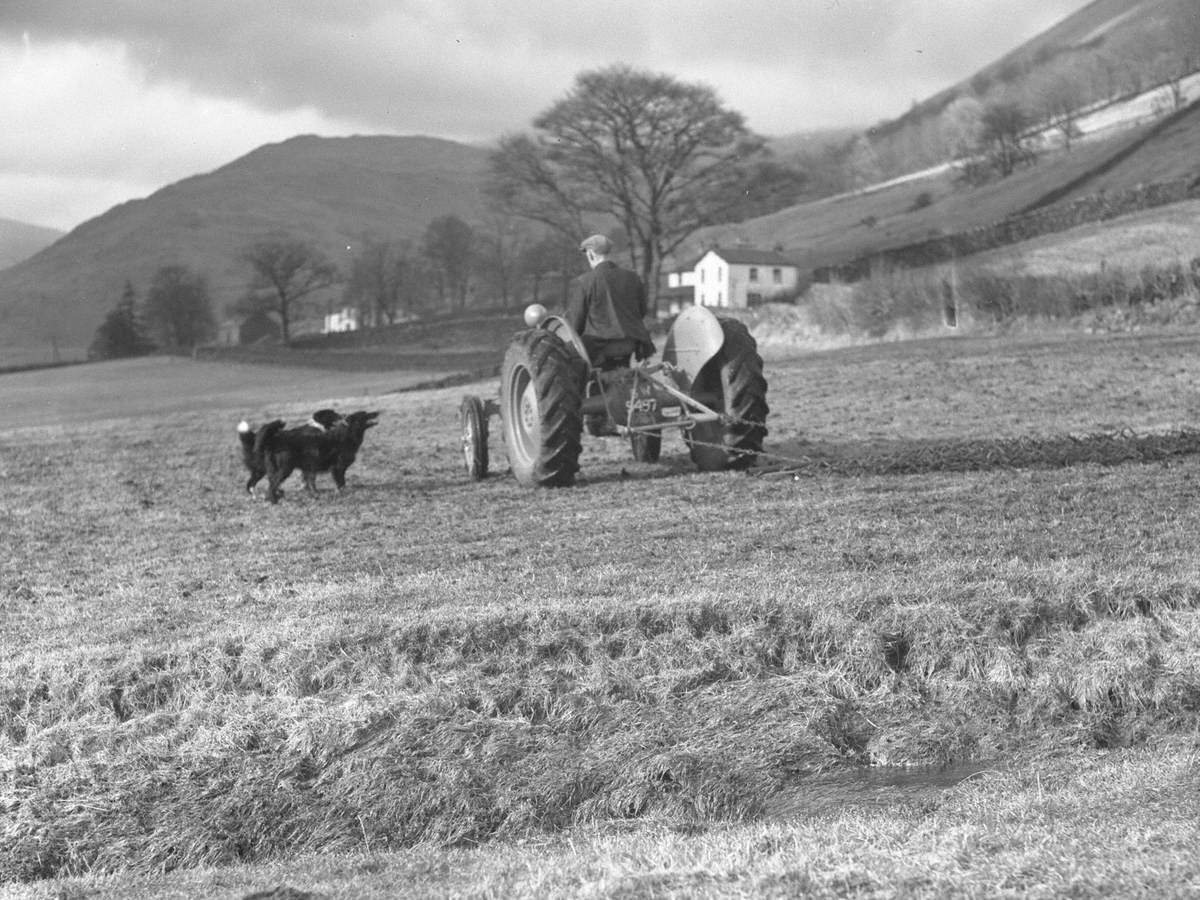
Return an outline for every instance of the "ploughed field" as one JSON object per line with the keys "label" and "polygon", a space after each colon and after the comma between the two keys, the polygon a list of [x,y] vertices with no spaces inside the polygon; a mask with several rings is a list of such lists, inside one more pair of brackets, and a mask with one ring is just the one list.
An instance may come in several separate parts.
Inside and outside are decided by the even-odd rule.
{"label": "ploughed field", "polygon": [[[622,439],[585,437],[578,487],[529,492],[509,477],[493,419],[493,476],[477,484],[464,476],[456,411],[463,392],[494,395],[496,382],[433,391],[334,397],[332,406],[382,410],[341,495],[305,496],[295,475],[277,507],[245,496],[235,431],[238,419],[304,418],[329,396],[212,408],[199,369],[175,362],[137,378],[179,379],[171,412],[105,419],[94,411],[47,426],[0,427],[0,523],[0,883],[103,872],[132,873],[418,847],[427,879],[451,879],[430,854],[544,839],[566,829],[668,827],[666,859],[687,859],[686,834],[708,841],[705,866],[741,851],[705,830],[790,818],[817,836],[830,809],[805,806],[806,789],[849,767],[976,761],[996,768],[982,783],[1031,759],[1095,760],[1110,752],[1150,754],[1155,789],[1104,797],[1196,822],[1194,764],[1200,708],[1200,437],[1200,335],[1181,333],[945,339],[768,359],[768,454],[751,474],[698,474],[677,435],[665,439],[661,464],[634,464]],[[1165,888],[1198,874],[1176,847],[1197,837],[1194,828],[1162,837],[1148,882]],[[809,869],[810,887],[836,892],[844,872]],[[1017,853],[996,879],[1039,877]],[[561,846],[542,862],[571,894]],[[766,858],[800,845],[776,824]],[[685,880],[648,897],[714,888]],[[904,813],[912,821],[938,814],[936,803]],[[863,853],[845,834],[832,855]],[[66,370],[88,380],[104,367]]]}

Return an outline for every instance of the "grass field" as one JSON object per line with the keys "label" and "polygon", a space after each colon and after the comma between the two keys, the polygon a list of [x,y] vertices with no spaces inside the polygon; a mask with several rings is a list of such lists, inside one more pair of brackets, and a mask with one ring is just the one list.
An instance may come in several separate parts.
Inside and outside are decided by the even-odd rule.
{"label": "grass field", "polygon": [[24,371],[1,376],[6,425],[11,429],[41,426],[73,426],[117,420],[158,418],[170,422],[177,416],[192,417],[207,410],[226,415],[230,409],[241,409],[248,418],[289,403],[325,405],[334,401],[368,403],[376,395],[408,389],[448,374],[436,371],[378,371],[365,373],[316,370],[292,365],[234,365],[210,362],[196,362],[180,357],[154,356],[78,366]]}
{"label": "grass field", "polygon": [[[38,422],[36,392],[18,375],[0,377],[4,407],[26,411],[0,425],[4,550],[0,560],[0,881],[11,896],[238,896],[284,884],[320,896],[759,896],[764,895],[1187,896],[1199,887],[1200,562],[1194,553],[1200,506],[1200,334],[1167,331],[1141,335],[981,337],[890,344],[770,359],[770,452],[755,475],[696,474],[678,437],[667,439],[661,465],[634,464],[619,440],[586,438],[579,488],[529,493],[506,475],[500,441],[491,442],[497,476],[469,483],[461,469],[455,408],[464,391],[493,395],[496,384],[390,394],[358,373],[234,392],[220,368],[178,361],[63,368]],[[296,482],[278,507],[245,498],[233,429],[239,418],[298,417],[329,404],[383,410],[342,495],[305,496]],[[956,785],[878,795],[852,787],[873,767],[974,762],[975,774]],[[128,379],[85,407],[51,404],[60,396]],[[129,408],[144,393],[153,415]]]}

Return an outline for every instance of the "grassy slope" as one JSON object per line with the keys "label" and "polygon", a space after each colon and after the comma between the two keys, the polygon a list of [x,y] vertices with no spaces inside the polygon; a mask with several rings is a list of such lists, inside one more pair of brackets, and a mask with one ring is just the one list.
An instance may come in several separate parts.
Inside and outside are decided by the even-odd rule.
{"label": "grassy slope", "polygon": [[1113,221],[1086,225],[971,257],[968,263],[987,266],[1006,273],[1022,272],[1035,275],[1094,274],[1106,267],[1136,272],[1145,266],[1162,266],[1176,261],[1188,267],[1192,260],[1200,257],[1200,200],[1193,200],[1128,215]]}
{"label": "grassy slope", "polygon": [[[4,827],[0,869],[9,878],[76,870],[209,864],[286,854],[523,836],[580,822],[648,821],[694,827],[761,817],[781,791],[803,791],[817,773],[837,764],[1003,756],[1035,746],[1086,762],[1096,747],[1155,746],[1197,728],[1200,576],[1188,536],[1200,526],[1195,456],[1140,466],[1008,469],[989,461],[988,439],[1122,426],[1165,427],[1197,422],[1198,338],[1166,335],[1100,339],[968,340],[868,348],[773,362],[771,450],[789,458],[879,450],[877,471],[796,479],[694,475],[677,440],[667,441],[663,466],[633,466],[618,441],[587,440],[581,489],[529,494],[504,477],[469,485],[460,473],[454,409],[461,390],[373,398],[384,411],[343,497],[304,498],[295,487],[278,508],[244,500],[231,426],[242,410],[4,431],[4,518],[2,711]],[[1008,848],[996,876],[1024,883],[1015,828],[1000,821],[966,832]],[[887,475],[896,456],[929,457],[955,458],[966,474]],[[865,829],[830,850],[852,875],[865,843],[890,859],[895,845]],[[648,843],[674,867],[688,856],[665,834]],[[797,848],[810,826],[805,816],[771,840]],[[1177,801],[1138,795],[1165,816]],[[1192,873],[1170,848],[1153,858]],[[756,879],[775,863],[741,860]],[[317,401],[272,408],[299,417]],[[962,802],[1004,792],[1003,779]],[[952,814],[925,824],[967,827]],[[961,437],[982,438],[962,460]],[[1185,767],[1186,752],[1157,761]],[[905,811],[883,816],[902,829]],[[969,883],[946,867],[947,884]]]}
{"label": "grassy slope", "polygon": [[1170,181],[1187,176],[1200,177],[1200,168],[1194,151],[1200,139],[1200,103],[1193,102],[1188,108],[1180,112],[1173,120],[1162,125],[1160,133],[1112,166],[1081,185],[1065,199],[1076,199],[1102,191],[1113,193],[1138,185]]}
{"label": "grassy slope", "polygon": [[[1193,151],[1200,138],[1200,104],[1162,133],[1140,144],[1150,126],[1078,145],[1070,152],[1050,156],[1006,179],[970,191],[956,187],[952,173],[895,185],[869,193],[844,196],[806,204],[740,224],[707,229],[698,234],[693,244],[697,247],[715,241],[728,245],[740,241],[765,246],[781,243],[800,263],[824,265],[923,240],[934,234],[949,234],[993,223],[1026,209],[1062,185],[1085,178],[1067,201],[1099,191],[1118,192],[1143,184],[1200,174]],[[1084,177],[1111,157],[1136,146],[1135,150],[1119,165],[1093,181]],[[919,195],[928,194],[932,203],[917,209]]]}
{"label": "grassy slope", "polygon": [[[698,233],[694,242],[697,246],[715,241],[727,245],[743,240],[756,246],[780,244],[801,263],[813,266],[841,262],[869,253],[920,241],[936,233],[948,234],[1001,220],[1020,211],[1057,186],[1078,177],[1133,137],[1125,135],[1084,145],[1070,154],[1046,160],[1037,166],[1020,170],[1008,179],[974,190],[959,190],[951,172],[866,193],[841,196],[796,207],[736,225],[714,227]],[[932,202],[918,210],[918,196],[928,194]]]}

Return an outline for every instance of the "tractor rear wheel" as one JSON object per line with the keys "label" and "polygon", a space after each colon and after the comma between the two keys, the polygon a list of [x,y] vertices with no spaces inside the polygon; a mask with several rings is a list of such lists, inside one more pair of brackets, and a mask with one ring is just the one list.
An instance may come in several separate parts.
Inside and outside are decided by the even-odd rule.
{"label": "tractor rear wheel", "polygon": [[750,468],[762,449],[767,430],[765,423],[768,412],[766,396],[767,384],[756,342],[744,324],[738,320],[718,317],[725,338],[721,349],[704,367],[693,382],[692,393],[716,398],[713,408],[734,420],[730,423],[714,422],[699,423],[684,435],[689,446],[691,458],[702,471]]}
{"label": "tractor rear wheel", "polygon": [[532,329],[515,335],[505,355],[501,369],[500,401],[504,438],[510,466],[518,481],[525,486],[569,486],[574,483],[581,448],[583,383],[582,368],[562,340],[545,330]]}
{"label": "tractor rear wheel", "polygon": [[488,420],[486,408],[482,400],[475,395],[464,396],[460,409],[460,422],[462,445],[467,473],[474,480],[483,480],[488,475]]}

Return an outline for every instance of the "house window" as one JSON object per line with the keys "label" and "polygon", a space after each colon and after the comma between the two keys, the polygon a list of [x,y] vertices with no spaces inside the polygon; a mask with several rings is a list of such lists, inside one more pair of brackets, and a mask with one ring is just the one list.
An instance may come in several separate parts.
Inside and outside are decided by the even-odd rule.
{"label": "house window", "polygon": [[749,270],[749,282],[758,282],[758,271],[757,267],[751,267]]}
{"label": "house window", "polygon": [[700,283],[704,284],[705,280],[705,271],[704,269],[700,269]]}
{"label": "house window", "polygon": [[773,282],[776,284],[782,284],[782,272],[781,268],[773,268],[772,272]]}

